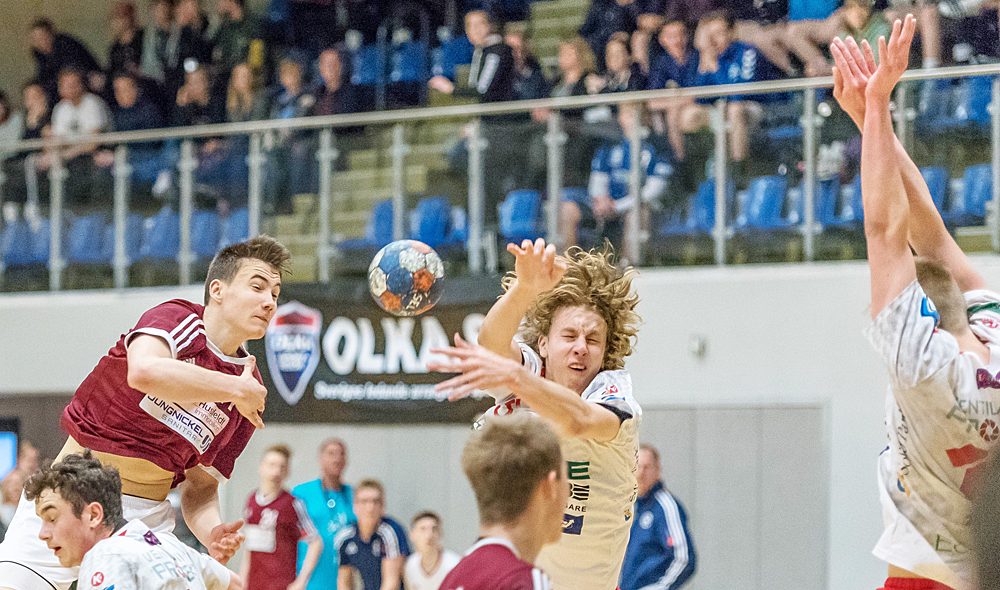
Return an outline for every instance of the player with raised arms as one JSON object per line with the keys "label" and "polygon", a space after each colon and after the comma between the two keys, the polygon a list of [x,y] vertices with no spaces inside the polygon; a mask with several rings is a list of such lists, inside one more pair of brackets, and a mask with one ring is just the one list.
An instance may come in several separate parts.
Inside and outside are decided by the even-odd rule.
{"label": "player with raised arms", "polygon": [[482,428],[473,433],[464,447],[461,460],[462,468],[474,491],[480,520],[479,539],[440,584],[440,590],[552,590],[546,573],[532,565],[543,546],[559,542],[564,509],[568,496],[568,486],[558,438],[544,422],[522,414],[503,418],[487,417]]}
{"label": "player with raised arms", "polygon": [[634,310],[639,298],[632,290],[633,269],[622,270],[612,262],[610,247],[602,252],[570,249],[565,257],[555,255],[555,248],[540,239],[507,246],[516,258],[514,274],[504,280],[505,293],[485,316],[478,338],[479,345],[470,345],[456,335],[456,346],[437,351],[451,357],[452,362],[430,363],[430,370],[462,372],[436,386],[454,400],[478,390],[504,389],[510,392],[488,414],[503,415],[527,408],[551,424],[559,437],[571,490],[564,517],[562,540],[542,550],[537,562],[551,577],[556,590],[615,590],[629,535],[637,489],[636,476],[638,448],[637,432],[642,412],[632,395],[631,377],[624,368],[624,358],[631,353],[640,319]]}
{"label": "player with raised arms", "polygon": [[[63,414],[60,426],[70,435],[56,461],[89,447],[102,463],[116,468],[121,476],[125,520],[140,519],[158,536],[171,534],[175,513],[166,498],[171,489],[179,485],[185,523],[216,559],[225,565],[242,543],[241,521],[227,524],[222,522],[217,491],[219,480],[230,477],[236,461],[256,428],[264,427],[261,417],[267,392],[253,358],[243,347],[244,341],[262,338],[275,311],[283,272],[290,257],[286,248],[272,238],[262,236],[226,247],[217,254],[209,267],[205,287],[204,306],[177,298],[149,309],[103,358],[81,384]],[[42,524],[30,502],[23,496],[0,549],[0,590],[67,590],[77,578],[76,567],[64,567],[38,537]]]}
{"label": "player with raised arms", "polygon": [[186,546],[172,535],[154,533],[141,520],[125,521],[122,510],[121,481],[116,469],[103,465],[86,449],[82,454],[68,454],[60,461],[37,472],[25,483],[25,497],[35,503],[35,510],[43,522],[39,535],[65,567],[80,567],[81,587],[91,590],[242,590],[244,586],[241,578],[213,559]]}
{"label": "player with raised arms", "polygon": [[[894,134],[889,107],[891,92],[906,69],[916,21],[908,14],[903,22],[896,20],[889,40],[879,39],[879,64],[867,42],[833,40],[832,51],[835,58],[835,97],[862,130],[861,172],[865,230],[871,279],[871,310],[873,322],[865,334],[889,371],[890,386],[886,402],[887,449],[881,453],[878,466],[879,486],[885,529],[873,553],[889,564],[885,589],[966,589],[974,587],[970,526],[971,498],[980,464],[995,437],[987,428],[987,408],[1000,405],[1000,391],[995,377],[1000,371],[1000,294],[984,289],[986,283],[948,233],[919,172]],[[922,258],[915,259],[910,247]]]}

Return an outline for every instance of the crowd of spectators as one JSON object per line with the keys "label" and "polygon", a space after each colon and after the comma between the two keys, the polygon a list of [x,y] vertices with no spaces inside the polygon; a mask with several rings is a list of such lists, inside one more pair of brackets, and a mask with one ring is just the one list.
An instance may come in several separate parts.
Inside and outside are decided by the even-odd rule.
{"label": "crowd of spectators", "polygon": [[[36,64],[36,77],[23,86],[22,109],[0,94],[0,142],[94,133],[359,112],[371,108],[417,106],[452,96],[490,102],[759,81],[830,74],[829,38],[848,35],[875,41],[898,15],[914,10],[920,22],[919,63],[924,67],[1000,58],[1000,21],[994,1],[937,2],[923,0],[593,0],[580,30],[568,32],[559,44],[557,64],[548,71],[533,54],[530,25],[503,23],[504,18],[526,18],[526,8],[510,9],[511,2],[463,2],[462,6],[485,8],[466,12],[460,32],[439,29],[433,42],[428,29],[441,19],[407,19],[405,12],[374,0],[274,0],[265,14],[253,16],[239,0],[150,0],[147,23],[140,23],[133,1],[116,2],[108,18],[112,41],[103,64],[79,41],[42,17],[33,22],[27,38]],[[68,206],[109,202],[114,153],[95,144],[79,144],[58,153],[49,150],[5,156],[4,218],[34,210],[47,199],[47,172],[57,154],[69,173]],[[529,114],[484,117],[489,177],[486,194],[487,223],[496,223],[496,206],[511,189],[545,187],[545,143],[541,129],[549,113],[541,108]],[[690,193],[704,176],[711,149],[708,100],[652,100],[643,119],[656,133],[650,141],[680,189],[660,194]],[[227,208],[246,206],[248,139],[207,138],[197,141],[195,187],[200,206]],[[265,212],[290,213],[293,194],[316,191],[315,136],[301,131],[269,135],[265,190]],[[573,140],[565,144],[563,186],[594,186],[590,173],[592,157],[622,140],[613,108],[563,110],[563,127]],[[754,129],[784,117],[794,122],[798,112],[786,93],[731,96],[728,106],[730,166],[738,187],[745,186]],[[157,207],[176,198],[180,143],[169,141],[138,146],[130,155],[134,194],[151,194]],[[364,61],[379,38],[393,56],[381,62]],[[380,93],[370,70],[380,63],[392,72],[381,72],[389,91]],[[394,89],[393,82],[415,68],[424,79]],[[453,150],[453,168],[463,170],[465,156]],[[406,59],[426,59],[426,68],[406,67]],[[613,211],[595,201],[599,227],[602,214]],[[378,34],[379,25],[388,23],[388,36]]]}

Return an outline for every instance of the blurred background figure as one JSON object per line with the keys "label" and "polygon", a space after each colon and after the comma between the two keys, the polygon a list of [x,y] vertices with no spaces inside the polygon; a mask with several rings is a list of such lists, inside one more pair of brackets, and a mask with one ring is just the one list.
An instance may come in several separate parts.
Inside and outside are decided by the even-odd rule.
{"label": "blurred background figure", "polygon": [[403,567],[410,552],[405,530],[396,520],[386,516],[384,486],[377,480],[368,478],[359,482],[355,489],[354,500],[354,511],[358,521],[342,529],[336,536],[334,546],[338,553],[339,568],[337,588],[357,588],[356,582],[360,579],[362,590],[403,590]]}
{"label": "blurred background figure", "polygon": [[410,535],[414,553],[407,558],[404,568],[404,580],[405,590],[438,590],[445,577],[458,563],[461,559],[459,555],[443,547],[443,531],[442,520],[438,514],[429,510],[418,513],[411,522]]}

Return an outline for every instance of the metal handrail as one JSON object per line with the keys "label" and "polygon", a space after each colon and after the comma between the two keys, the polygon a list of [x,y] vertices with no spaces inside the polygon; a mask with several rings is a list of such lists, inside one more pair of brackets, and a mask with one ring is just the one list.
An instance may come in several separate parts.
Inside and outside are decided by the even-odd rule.
{"label": "metal handrail", "polygon": [[[806,90],[812,88],[833,87],[833,77],[820,77],[698,87],[638,91],[622,93],[553,98],[492,103],[430,107],[385,111],[205,125],[190,127],[107,133],[96,135],[29,140],[0,147],[0,153],[5,153],[84,143],[112,144],[195,138],[286,130],[299,130],[413,122],[445,118],[473,117],[487,115],[527,112],[537,109],[566,109],[645,101],[667,98],[720,98],[736,94],[758,94]],[[910,70],[903,75],[902,80],[911,81],[991,75],[1000,75],[1000,64],[979,65]]]}

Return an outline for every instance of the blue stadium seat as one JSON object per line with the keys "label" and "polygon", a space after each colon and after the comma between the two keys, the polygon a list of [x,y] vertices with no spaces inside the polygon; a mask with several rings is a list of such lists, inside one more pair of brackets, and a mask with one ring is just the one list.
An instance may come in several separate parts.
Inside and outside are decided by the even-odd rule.
{"label": "blue stadium seat", "polygon": [[[127,264],[131,264],[140,254],[143,232],[144,220],[140,214],[132,213],[126,218],[125,237],[125,252],[127,260]],[[115,239],[115,227],[113,223],[109,223],[104,228],[104,233],[102,241],[102,261],[114,263]]]}
{"label": "blue stadium seat", "polygon": [[23,260],[27,259],[27,252],[29,243],[27,223],[17,220],[11,223],[5,224],[3,231],[0,235],[0,259],[5,267],[15,265],[23,264]]}
{"label": "blue stadium seat", "polygon": [[468,222],[466,210],[458,206],[454,206],[451,211],[452,223],[451,222],[450,241],[464,246],[468,239]]}
{"label": "blue stadium seat", "polygon": [[94,264],[107,263],[109,260],[103,256],[103,242],[106,222],[104,213],[94,213],[80,217],[68,213],[68,227],[65,239],[65,259],[67,263],[82,264]]}
{"label": "blue stadium seat", "polygon": [[840,179],[838,175],[834,177],[820,181],[815,195],[816,209],[816,214],[815,219],[821,226],[825,226],[836,223],[839,203],[841,192]]}
{"label": "blue stadium seat", "polygon": [[389,79],[390,83],[411,82],[425,83],[427,54],[424,44],[417,41],[407,41],[393,46],[390,58],[390,70]]}
{"label": "blue stadium seat", "polygon": [[179,215],[168,207],[164,207],[160,212],[153,216],[145,219],[143,226],[143,237],[139,252],[139,259],[153,261],[176,261],[179,253],[180,233]]}
{"label": "blue stadium seat", "polygon": [[864,216],[861,186],[861,177],[859,173],[850,185],[845,185],[841,187],[841,211],[832,222],[827,225],[850,230],[862,229]]}
{"label": "blue stadium seat", "polygon": [[988,109],[991,99],[992,81],[990,77],[984,76],[962,78],[956,90],[954,111],[951,113],[956,125],[972,125],[985,128],[990,122],[990,116]]}
{"label": "blue stadium seat", "polygon": [[920,169],[921,174],[928,188],[934,203],[939,212],[945,213],[945,201],[949,180],[949,176],[947,170],[943,167],[926,167]]}
{"label": "blue stadium seat", "polygon": [[194,212],[191,222],[191,248],[197,260],[212,258],[219,248],[220,236],[219,237],[220,222],[218,214],[211,210],[200,210]]}
{"label": "blue stadium seat", "polygon": [[538,191],[530,190],[517,190],[508,194],[500,206],[499,217],[500,233],[503,239],[509,242],[519,243],[525,239],[533,240],[544,235],[541,226],[541,196]]}
{"label": "blue stadium seat", "polygon": [[367,223],[364,237],[345,240],[337,245],[338,249],[347,257],[365,256],[369,254],[373,256],[378,250],[393,241],[393,202],[390,198],[377,202],[373,207]]}
{"label": "blue stadium seat", "polygon": [[441,75],[453,79],[455,75],[455,68],[460,65],[464,65],[471,64],[474,51],[474,47],[465,35],[443,42],[441,46],[441,56],[440,74],[434,75]]}
{"label": "blue stadium seat", "polygon": [[[657,233],[662,237],[687,236],[711,234],[714,230],[715,222],[715,180],[711,179],[702,182],[699,186],[698,190],[691,198],[687,217],[682,219],[668,219],[659,229]],[[730,179],[727,184],[726,206],[727,216],[731,216],[733,207],[735,203],[735,183]]]}
{"label": "blue stadium seat", "polygon": [[357,86],[374,86],[378,83],[380,75],[378,53],[378,49],[375,44],[361,46],[352,56],[351,83]]}
{"label": "blue stadium seat", "polygon": [[965,171],[963,177],[961,198],[956,200],[946,219],[951,224],[962,226],[981,225],[985,223],[986,203],[992,199],[992,170],[990,164],[982,164],[968,167]]}
{"label": "blue stadium seat", "polygon": [[416,207],[411,214],[411,238],[425,243],[434,249],[445,243],[449,235],[451,218],[451,210],[449,201],[444,197],[429,197],[420,200]]}
{"label": "blue stadium seat", "polygon": [[250,239],[249,218],[249,213],[248,209],[238,209],[229,212],[229,214],[226,218],[221,220],[220,237],[218,248],[220,249],[232,244],[246,241]]}
{"label": "blue stadium seat", "polygon": [[988,108],[991,98],[992,79],[987,76],[976,76],[957,80],[926,81],[922,84],[918,104],[918,117],[916,121],[916,128],[919,133],[934,135],[958,131],[981,131],[988,127],[990,123]]}
{"label": "blue stadium seat", "polygon": [[739,215],[734,222],[734,227],[737,231],[754,230],[766,230],[780,227],[784,225],[781,215],[786,196],[787,180],[784,176],[766,176],[753,179],[749,184],[745,203]]}

